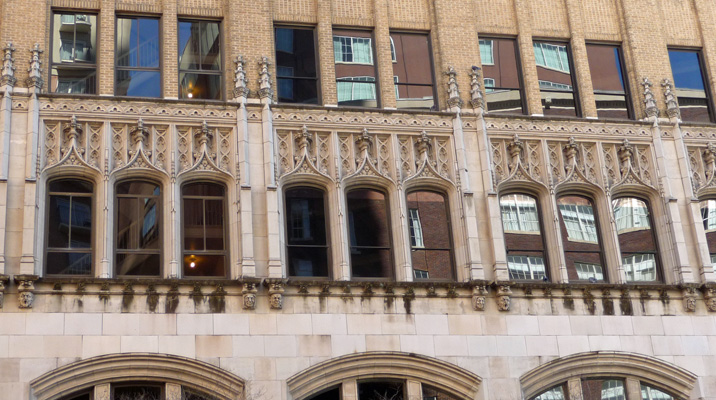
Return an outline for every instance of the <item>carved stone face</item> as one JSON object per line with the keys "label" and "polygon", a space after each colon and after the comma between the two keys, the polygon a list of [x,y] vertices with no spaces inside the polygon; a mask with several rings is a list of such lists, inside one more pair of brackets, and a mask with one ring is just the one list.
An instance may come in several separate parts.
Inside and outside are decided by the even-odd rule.
{"label": "carved stone face", "polygon": [[685,304],[686,308],[687,311],[691,312],[695,311],[696,307],[696,302],[695,298],[691,297],[687,297],[685,300]]}
{"label": "carved stone face", "polygon": [[477,296],[475,297],[474,298],[474,306],[475,310],[480,311],[484,311],[485,307],[486,300],[484,296]]}
{"label": "carved stone face", "polygon": [[250,294],[245,294],[243,298],[244,302],[244,308],[247,309],[255,309],[256,303],[256,298],[255,294],[248,293]]}
{"label": "carved stone face", "polygon": [[510,309],[511,301],[510,297],[506,296],[500,296],[499,300],[498,301],[498,306],[501,311],[507,311]]}
{"label": "carved stone face", "polygon": [[31,292],[20,292],[18,297],[19,301],[20,308],[31,308],[34,300],[34,294]]}
{"label": "carved stone face", "polygon": [[[707,298],[706,304],[709,311],[716,312],[716,297],[712,297],[708,299]],[[1,305],[1,301],[0,303]]]}
{"label": "carved stone face", "polygon": [[276,294],[271,294],[270,299],[270,305],[272,309],[282,309],[282,294],[278,294],[274,293]]}

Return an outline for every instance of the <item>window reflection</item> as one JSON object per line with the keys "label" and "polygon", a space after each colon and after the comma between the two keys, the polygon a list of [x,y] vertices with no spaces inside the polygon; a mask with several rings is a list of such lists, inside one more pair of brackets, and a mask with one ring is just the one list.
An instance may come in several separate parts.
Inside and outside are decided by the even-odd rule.
{"label": "window reflection", "polygon": [[505,241],[508,268],[511,280],[541,280],[547,278],[544,250],[544,244],[540,228],[538,205],[536,199],[530,196],[522,194],[501,195],[500,205]]}
{"label": "window reflection", "polygon": [[373,54],[372,37],[370,32],[358,31],[334,30],[333,34],[334,54],[338,100],[338,105],[346,105],[372,107],[377,107],[376,80],[376,72]]}
{"label": "window reflection", "polygon": [[125,17],[117,19],[115,58],[116,65],[115,74],[115,94],[123,96],[159,97],[161,89],[159,30],[159,20],[150,18],[130,18]]}
{"label": "window reflection", "polygon": [[407,205],[409,213],[409,225],[411,248],[411,258],[415,279],[453,279],[453,273],[451,245],[451,238],[446,199],[442,194],[428,191],[420,191],[407,194]]}
{"label": "window reflection", "polygon": [[566,395],[565,397],[566,389],[562,386],[558,386],[548,390],[533,398],[530,400],[566,400]]}
{"label": "window reflection", "polygon": [[641,390],[642,400],[674,400],[674,397],[660,390],[653,387],[647,385],[641,384],[640,388]]}
{"label": "window reflection", "polygon": [[562,241],[569,280],[589,280],[604,281],[604,276],[601,248],[599,240],[599,233],[592,200],[579,196],[563,196],[558,199],[558,203]]}
{"label": "window reflection", "polygon": [[596,44],[587,44],[586,48],[596,103],[598,116],[600,118],[614,118],[625,119],[629,118],[629,111],[630,107],[626,91],[625,77],[623,73],[621,53],[619,46]]}
{"label": "window reflection", "polygon": [[93,188],[91,183],[78,180],[60,180],[49,183],[46,266],[47,275],[87,275],[91,274],[92,260],[92,196]]}
{"label": "window reflection", "polygon": [[388,206],[386,196],[381,192],[370,189],[359,189],[348,192],[347,197],[348,218],[349,226],[352,276],[358,278],[391,278],[393,274],[393,268],[389,222]]}
{"label": "window reflection", "polygon": [[682,120],[690,122],[709,122],[712,120],[710,108],[710,101],[707,89],[704,84],[705,78],[704,72],[702,68],[701,55],[700,51],[679,50],[669,49],[669,56],[674,80],[675,94],[678,100]]}
{"label": "window reflection", "polygon": [[403,382],[377,381],[371,381],[367,382],[358,382],[358,400],[384,400],[388,399],[393,400],[404,400],[403,387]]}
{"label": "window reflection", "polygon": [[574,83],[571,72],[570,52],[567,43],[539,42],[535,41],[533,45],[544,114],[562,116],[578,116],[577,110]]}
{"label": "window reflection", "polygon": [[712,199],[708,200],[700,201],[700,207],[703,224],[706,235],[706,239],[711,259],[713,264],[716,264],[716,200]]}
{"label": "window reflection", "polygon": [[281,27],[275,29],[276,61],[277,74],[278,96],[280,102],[318,104],[318,84],[314,34],[314,30],[306,28],[289,28]]}
{"label": "window reflection", "polygon": [[179,66],[180,98],[187,99],[212,99],[221,100],[221,53],[220,26],[218,22],[189,21],[179,21]]}
{"label": "window reflection", "polygon": [[502,39],[487,38],[479,40],[480,52],[482,62],[486,102],[490,114],[523,114],[521,83],[519,69],[516,42],[512,39]]}
{"label": "window reflection", "polygon": [[628,197],[613,200],[614,217],[616,223],[624,270],[628,281],[654,281],[658,280],[657,267],[657,251],[655,239],[651,226],[648,204],[640,199]]}
{"label": "window reflection", "polygon": [[160,207],[160,187],[151,183],[134,181],[117,184],[116,260],[116,271],[118,276],[130,275],[155,276],[160,275],[160,258],[161,254],[160,245],[161,216]]}
{"label": "window reflection", "polygon": [[586,380],[582,380],[582,394],[585,399],[616,400],[625,400],[625,390],[624,381],[615,379],[588,379]]}
{"label": "window reflection", "polygon": [[183,267],[183,276],[226,276],[226,253],[224,217],[224,186],[208,183],[195,183],[186,185],[182,188],[183,208],[183,234],[184,238]]}
{"label": "window reflection", "polygon": [[327,240],[325,215],[324,194],[322,190],[311,188],[293,188],[286,191],[286,222],[288,263],[289,275],[302,277],[328,277],[328,252],[329,248]]}
{"label": "window reflection", "polygon": [[53,20],[51,66],[51,91],[59,93],[95,94],[97,83],[97,68],[96,64],[97,42],[97,16],[89,14],[55,13]]}
{"label": "window reflection", "polygon": [[394,83],[396,87],[397,108],[432,109],[434,105],[434,94],[432,64],[428,34],[391,33],[391,39],[395,46],[395,61],[393,66]]}

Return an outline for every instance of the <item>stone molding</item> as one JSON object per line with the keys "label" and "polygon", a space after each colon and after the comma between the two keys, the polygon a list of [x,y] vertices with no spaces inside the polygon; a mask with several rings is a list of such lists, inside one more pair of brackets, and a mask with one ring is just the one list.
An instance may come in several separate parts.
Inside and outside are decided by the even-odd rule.
{"label": "stone molding", "polygon": [[430,357],[411,353],[393,352],[366,352],[338,357],[321,363],[307,369],[287,379],[287,383],[292,397],[296,400],[302,400],[320,391],[339,384],[345,380],[379,378],[409,380],[415,380],[427,383],[443,391],[464,399],[475,399],[482,378],[455,365]]}
{"label": "stone molding", "polygon": [[201,361],[167,354],[126,353],[105,355],[76,362],[49,372],[31,381],[30,386],[33,399],[42,400],[55,399],[77,391],[98,385],[117,382],[142,381],[150,380],[184,385],[210,394],[221,400],[232,400],[242,398],[245,383],[243,379],[222,369]]}
{"label": "stone molding", "polygon": [[581,378],[594,377],[631,377],[666,390],[680,398],[690,398],[697,376],[688,371],[673,364],[654,358],[633,353],[621,352],[599,351],[595,352],[580,353],[557,359],[542,365],[526,373],[520,377],[520,381],[524,398],[531,398],[546,390],[577,376]]}

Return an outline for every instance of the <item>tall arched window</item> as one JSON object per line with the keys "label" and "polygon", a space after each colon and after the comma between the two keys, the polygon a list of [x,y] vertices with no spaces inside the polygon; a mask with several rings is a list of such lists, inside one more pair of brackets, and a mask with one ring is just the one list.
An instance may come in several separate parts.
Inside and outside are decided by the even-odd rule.
{"label": "tall arched window", "polygon": [[500,197],[500,207],[504,233],[508,267],[510,279],[515,280],[542,280],[547,278],[543,236],[542,236],[538,205],[537,201],[534,197],[524,194],[508,194]]}
{"label": "tall arched window", "polygon": [[453,265],[451,239],[451,233],[447,203],[445,196],[439,193],[430,191],[415,191],[408,194],[407,199],[412,264],[415,279],[431,279],[446,280],[453,279]]}
{"label": "tall arched window", "polygon": [[642,199],[631,197],[626,197],[613,200],[613,208],[621,252],[623,267],[625,271],[627,281],[659,281],[657,246],[652,227],[652,223],[648,204]]}
{"label": "tall arched window", "polygon": [[716,199],[708,199],[700,202],[700,209],[707,242],[712,264],[716,265]]}
{"label": "tall arched window", "polygon": [[329,277],[329,247],[327,239],[327,234],[325,212],[324,191],[319,189],[307,187],[297,187],[286,190],[285,198],[286,218],[286,240],[289,276],[304,277]]}
{"label": "tall arched window", "polygon": [[45,271],[47,275],[90,275],[92,270],[92,257],[93,213],[92,204],[93,186],[90,182],[74,179],[51,181],[48,186],[48,200],[46,236]]}
{"label": "tall arched window", "polygon": [[391,245],[391,238],[387,198],[385,194],[379,191],[371,189],[355,189],[347,193],[347,204],[349,228],[352,277],[358,278],[393,278],[393,267]]}
{"label": "tall arched window", "polygon": [[604,281],[605,277],[598,225],[595,210],[591,199],[581,196],[569,195],[558,198],[558,204],[560,219],[560,228],[569,281],[582,280],[589,280]]}
{"label": "tall arched window", "polygon": [[116,262],[115,267],[117,276],[158,276],[161,272],[161,191],[159,186],[153,183],[142,181],[126,181],[118,184],[116,191]]}
{"label": "tall arched window", "polygon": [[225,277],[227,260],[225,233],[225,188],[221,185],[210,183],[203,182],[184,185],[182,189],[183,225],[183,277]]}

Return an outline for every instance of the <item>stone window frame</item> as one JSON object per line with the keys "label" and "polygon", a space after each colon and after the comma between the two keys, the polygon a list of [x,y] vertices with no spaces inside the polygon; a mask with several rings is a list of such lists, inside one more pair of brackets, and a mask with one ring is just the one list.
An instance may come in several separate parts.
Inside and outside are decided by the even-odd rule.
{"label": "stone window frame", "polygon": [[340,385],[343,399],[357,399],[358,381],[378,379],[383,380],[398,380],[406,382],[406,398],[422,398],[422,383],[426,384],[450,395],[462,399],[475,399],[479,392],[482,380],[478,375],[450,363],[428,356],[399,352],[365,352],[337,357],[318,364],[296,374],[287,379],[288,390],[294,400],[302,400],[326,390]]}
{"label": "stone window frame", "polygon": [[133,353],[103,355],[75,362],[48,372],[30,382],[31,395],[37,400],[54,400],[84,390],[92,390],[95,400],[110,400],[110,384],[122,383],[153,382],[164,382],[167,400],[179,400],[182,386],[197,390],[213,396],[218,400],[231,400],[243,397],[245,383],[243,379],[229,372],[205,362],[169,354]]}
{"label": "stone window frame", "polygon": [[581,381],[586,378],[602,378],[606,377],[622,379],[626,382],[626,388],[628,399],[641,399],[640,385],[643,383],[674,395],[676,399],[689,399],[697,378],[692,372],[657,358],[634,353],[615,351],[596,351],[579,353],[553,360],[529,371],[520,377],[523,398],[530,399],[553,387],[566,383],[570,391],[569,400],[581,399]]}

